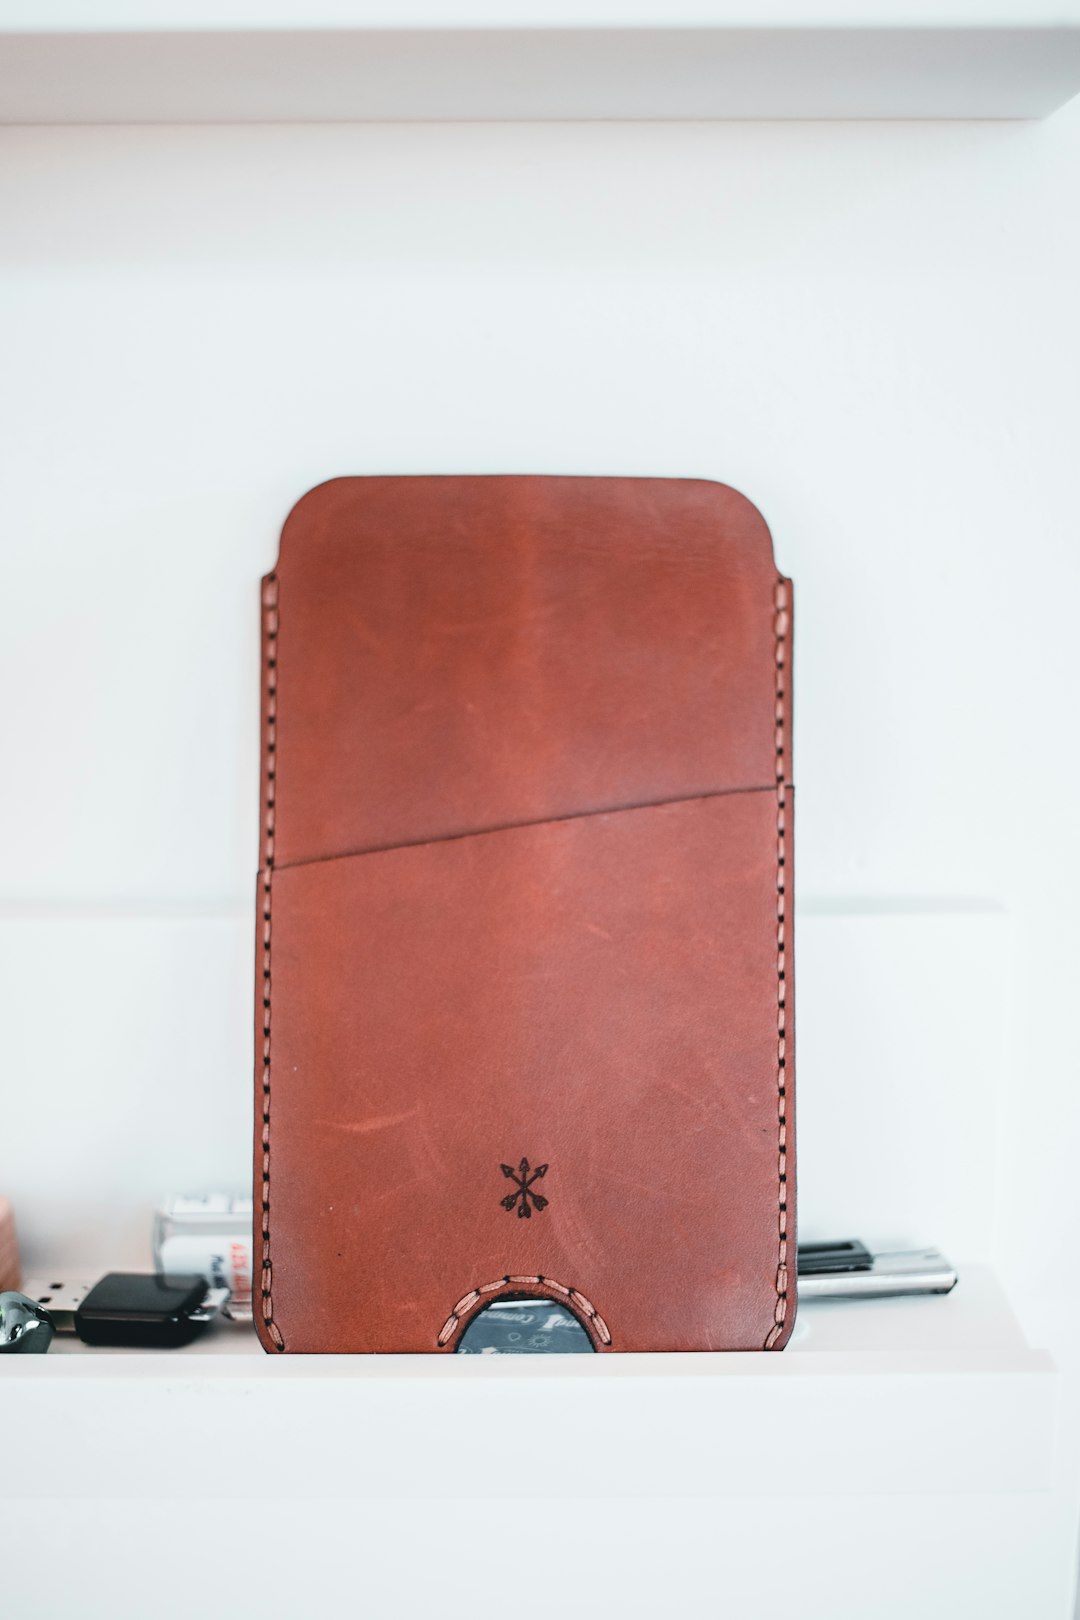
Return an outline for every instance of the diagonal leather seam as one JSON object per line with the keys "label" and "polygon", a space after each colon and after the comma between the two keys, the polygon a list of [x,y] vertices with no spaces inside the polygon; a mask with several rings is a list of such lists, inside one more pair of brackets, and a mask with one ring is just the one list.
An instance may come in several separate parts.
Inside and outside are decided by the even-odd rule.
{"label": "diagonal leather seam", "polygon": [[739,787],[603,807],[568,813],[564,815],[496,824],[486,827],[442,835],[438,837],[363,847],[292,862],[274,864],[274,870],[279,873],[332,862],[413,849],[430,847],[503,833],[558,825],[584,819],[594,819],[602,816],[621,815],[679,805],[707,802],[715,799],[776,792],[776,782],[762,786]]}

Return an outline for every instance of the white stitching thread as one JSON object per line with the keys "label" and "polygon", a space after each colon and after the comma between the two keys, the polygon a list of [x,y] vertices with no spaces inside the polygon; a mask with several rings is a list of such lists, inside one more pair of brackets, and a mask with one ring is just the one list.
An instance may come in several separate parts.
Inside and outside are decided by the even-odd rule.
{"label": "white stitching thread", "polygon": [[262,1245],[261,1278],[262,1311],[265,1328],[277,1350],[284,1350],[283,1337],[273,1320],[270,1230],[270,1089],[271,1067],[271,905],[275,839],[278,591],[276,576],[269,575],[264,583],[263,599],[267,666],[266,673],[266,773],[263,829],[262,928],[263,1041],[262,1064],[262,1178],[261,1223]]}
{"label": "white stitching thread", "polygon": [[787,1313],[787,1118],[786,1049],[787,1001],[786,808],[786,662],[789,621],[787,583],[781,580],[776,586],[774,595],[775,673],[774,743],[775,749],[777,862],[776,875],[777,903],[777,1082],[778,1104],[778,1253],[775,1289],[774,1323],[765,1340],[764,1349],[772,1349],[783,1332]]}
{"label": "white stitching thread", "polygon": [[611,1335],[606,1323],[589,1300],[576,1289],[568,1287],[542,1275],[534,1276],[515,1275],[503,1277],[470,1290],[453,1308],[435,1341],[440,1348],[446,1345],[459,1326],[462,1316],[474,1309],[483,1295],[516,1285],[535,1286],[554,1291],[572,1301],[593,1327],[602,1344],[606,1347],[611,1345]]}

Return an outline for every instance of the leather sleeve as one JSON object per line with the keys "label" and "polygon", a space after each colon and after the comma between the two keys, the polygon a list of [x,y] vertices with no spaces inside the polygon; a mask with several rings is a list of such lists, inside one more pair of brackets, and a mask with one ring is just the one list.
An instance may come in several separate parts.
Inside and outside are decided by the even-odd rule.
{"label": "leather sleeve", "polygon": [[258,1330],[268,1350],[453,1352],[471,1316],[502,1294],[535,1295],[567,1302],[599,1351],[781,1348],[794,1321],[794,1194],[791,897],[791,596],[760,513],[736,491],[707,481],[525,477],[335,479],[305,495],[286,522],[277,569],[263,583],[262,853],[257,920],[256,1204],[262,1271]]}

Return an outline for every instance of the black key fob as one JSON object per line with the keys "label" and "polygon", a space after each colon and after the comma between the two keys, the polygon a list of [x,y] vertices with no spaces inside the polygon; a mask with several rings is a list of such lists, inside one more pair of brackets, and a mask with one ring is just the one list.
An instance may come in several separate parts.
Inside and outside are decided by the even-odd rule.
{"label": "black key fob", "polygon": [[87,1344],[152,1348],[175,1348],[190,1342],[208,1319],[209,1296],[223,1291],[209,1289],[203,1276],[164,1276],[110,1272],[89,1290],[73,1317],[76,1334]]}

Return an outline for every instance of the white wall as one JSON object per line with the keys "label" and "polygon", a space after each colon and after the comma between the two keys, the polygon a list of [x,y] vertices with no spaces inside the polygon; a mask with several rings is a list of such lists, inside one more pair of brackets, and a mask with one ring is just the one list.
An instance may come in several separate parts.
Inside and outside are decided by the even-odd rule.
{"label": "white wall", "polygon": [[1076,960],[1075,804],[1076,380],[1080,338],[1079,105],[1042,124],[7,129],[0,135],[3,313],[0,759],[0,991],[6,1051],[0,1185],[15,1197],[29,1261],[144,1260],[149,1207],[163,1191],[247,1180],[251,898],[256,857],[257,588],[292,500],[331,474],[397,471],[546,471],[711,476],[737,485],[763,508],[796,589],[800,1101],[803,1234],[943,1243],[959,1258],[996,1258],[1036,1334],[1064,1343],[1071,1331],[1071,1168],[1078,1117],[1071,1019]]}

